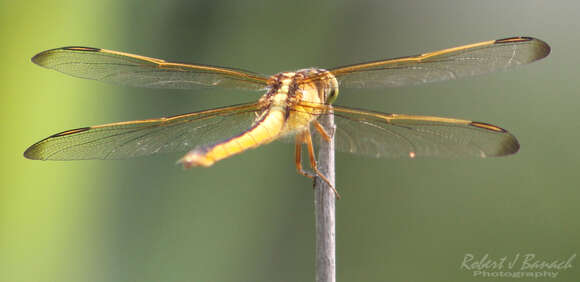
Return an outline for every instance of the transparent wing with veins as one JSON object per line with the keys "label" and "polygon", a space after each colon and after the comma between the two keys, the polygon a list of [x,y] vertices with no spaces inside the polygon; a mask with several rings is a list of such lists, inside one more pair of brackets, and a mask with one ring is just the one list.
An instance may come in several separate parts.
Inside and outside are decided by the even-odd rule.
{"label": "transparent wing with veins", "polygon": [[34,144],[25,151],[24,156],[30,159],[49,160],[109,159],[122,159],[169,152],[182,152],[229,138],[248,129],[253,123],[258,115],[263,109],[256,103],[226,107],[164,118],[132,121],[108,124],[69,130],[51,136]]}
{"label": "transparent wing with veins", "polygon": [[519,65],[529,63],[547,56],[551,48],[543,41],[529,37],[514,37],[504,39],[481,42],[413,56],[383,60],[334,68],[329,70],[337,79],[342,87],[360,88],[365,87],[395,87],[447,80],[477,75],[505,69]]}
{"label": "transparent wing with veins", "polygon": [[[459,119],[429,116],[381,113],[338,106],[332,106],[336,126],[335,139],[335,147],[336,151],[377,158],[419,158],[424,157],[447,158],[482,158],[508,155],[515,153],[519,150],[519,144],[516,138],[506,130],[491,124]],[[319,135],[316,142],[325,142]],[[317,130],[311,126],[311,131],[316,135]],[[331,109],[327,108],[326,113]]]}
{"label": "transparent wing with veins", "polygon": [[76,77],[138,87],[187,89],[199,87],[211,87],[215,86],[228,88],[252,90],[264,90],[267,85],[267,77],[245,70],[196,64],[169,62],[159,59],[110,50],[88,47],[63,47],[42,52],[33,57],[32,61],[38,65]]}

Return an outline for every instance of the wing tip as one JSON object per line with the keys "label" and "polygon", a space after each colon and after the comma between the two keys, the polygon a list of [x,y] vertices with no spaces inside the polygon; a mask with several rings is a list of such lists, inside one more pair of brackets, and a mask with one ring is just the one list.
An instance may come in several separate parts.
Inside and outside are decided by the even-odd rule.
{"label": "wing tip", "polygon": [[98,48],[78,46],[65,46],[67,47],[63,47],[46,50],[39,53],[35,55],[31,58],[31,61],[36,64],[42,66],[48,66],[47,61],[50,57],[59,52],[65,51],[69,51],[92,52],[100,52],[103,50],[99,48]]}
{"label": "wing tip", "polygon": [[46,59],[54,49],[52,50],[43,51],[35,55],[31,58],[31,62],[40,66],[46,66]]}
{"label": "wing tip", "polygon": [[46,138],[41,140],[27,148],[23,154],[25,158],[33,160],[47,160],[50,158],[46,154],[46,145],[47,141],[54,138],[61,137],[78,133],[86,131],[92,128],[90,127],[84,127],[80,128],[69,130],[54,134]]}
{"label": "wing tip", "polygon": [[520,149],[520,145],[517,139],[511,134],[510,133],[508,137],[507,135],[501,147],[501,148],[497,150],[495,155],[493,155],[499,157],[506,156],[516,154],[519,150]]}
{"label": "wing tip", "polygon": [[45,160],[41,153],[41,146],[39,146],[40,142],[37,143],[29,147],[24,151],[23,155],[26,159],[35,160]]}
{"label": "wing tip", "polygon": [[511,134],[509,134],[502,143],[502,146],[495,152],[494,156],[500,157],[502,156],[506,156],[515,154],[519,151],[520,147],[520,145],[517,139]]}
{"label": "wing tip", "polygon": [[510,155],[517,153],[520,149],[520,145],[516,137],[507,130],[497,126],[488,123],[472,121],[470,125],[478,128],[498,133],[504,135],[504,139],[501,141],[501,145],[495,150],[491,152],[484,154],[487,156],[498,157]]}
{"label": "wing tip", "polygon": [[544,41],[533,37],[527,36],[519,36],[515,37],[511,37],[495,40],[494,44],[518,43],[521,42],[528,42],[533,45],[533,53],[532,51],[533,56],[530,57],[531,61],[539,60],[549,55],[551,51],[551,47]]}

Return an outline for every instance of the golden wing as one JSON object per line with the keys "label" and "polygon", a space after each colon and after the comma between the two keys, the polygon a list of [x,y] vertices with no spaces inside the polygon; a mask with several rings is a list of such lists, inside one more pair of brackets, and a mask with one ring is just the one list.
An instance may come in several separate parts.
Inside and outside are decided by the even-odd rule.
{"label": "golden wing", "polygon": [[[506,130],[491,124],[451,118],[398,114],[388,114],[355,109],[337,106],[332,109],[336,126],[335,139],[335,149],[338,151],[379,158],[404,158],[427,157],[454,158],[480,158],[509,155],[518,152],[519,144],[516,138]],[[320,104],[321,111],[328,113],[330,108]],[[313,128],[311,132],[317,132]]]}
{"label": "golden wing", "polygon": [[550,47],[543,41],[529,37],[513,37],[504,39],[481,42],[418,55],[377,61],[335,68],[330,70],[335,76],[342,87],[352,87],[356,88],[367,87],[393,87],[418,84],[452,79],[482,74],[531,62],[544,58],[550,53]]}
{"label": "golden wing", "polygon": [[159,153],[185,151],[220,140],[228,138],[249,128],[257,117],[256,113],[263,110],[256,102],[234,106],[230,106],[164,118],[141,120],[115,123],[82,128],[65,131],[51,136],[31,146],[25,151],[24,156],[29,159],[46,160],[112,159],[121,159],[149,155]]}
{"label": "golden wing", "polygon": [[249,71],[204,65],[169,62],[159,59],[115,51],[88,47],[63,47],[42,52],[32,57],[32,62],[44,67],[58,71],[71,76],[138,87],[188,89],[198,87],[211,87],[215,86],[239,89],[254,90],[264,90],[267,85],[267,78]]}

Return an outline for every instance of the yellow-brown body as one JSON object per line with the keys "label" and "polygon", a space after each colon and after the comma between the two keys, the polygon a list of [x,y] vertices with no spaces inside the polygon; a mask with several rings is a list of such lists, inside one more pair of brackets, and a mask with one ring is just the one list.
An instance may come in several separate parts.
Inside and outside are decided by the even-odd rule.
{"label": "yellow-brown body", "polygon": [[[301,134],[309,129],[310,123],[318,118],[321,113],[321,108],[315,105],[332,103],[338,94],[338,83],[336,79],[330,72],[320,69],[305,69],[295,72],[283,72],[273,76],[268,81],[268,92],[260,98],[259,103],[264,106],[264,110],[257,116],[253,125],[247,130],[236,136],[208,146],[195,148],[178,161],[186,167],[197,166],[211,166],[216,162],[255,147],[269,143],[283,136],[291,134]],[[319,78],[312,80],[307,79],[315,75]]]}

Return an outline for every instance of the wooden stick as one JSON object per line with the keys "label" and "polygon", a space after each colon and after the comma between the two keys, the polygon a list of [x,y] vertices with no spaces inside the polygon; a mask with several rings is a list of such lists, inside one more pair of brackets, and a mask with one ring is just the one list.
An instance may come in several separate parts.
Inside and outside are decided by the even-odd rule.
{"label": "wooden stick", "polygon": [[336,282],[335,224],[335,204],[336,196],[329,184],[335,187],[334,135],[335,129],[333,114],[321,115],[319,120],[328,133],[330,138],[329,143],[322,139],[318,154],[318,169],[328,179],[329,183],[317,177],[315,181],[314,197],[316,228],[316,282]]}

